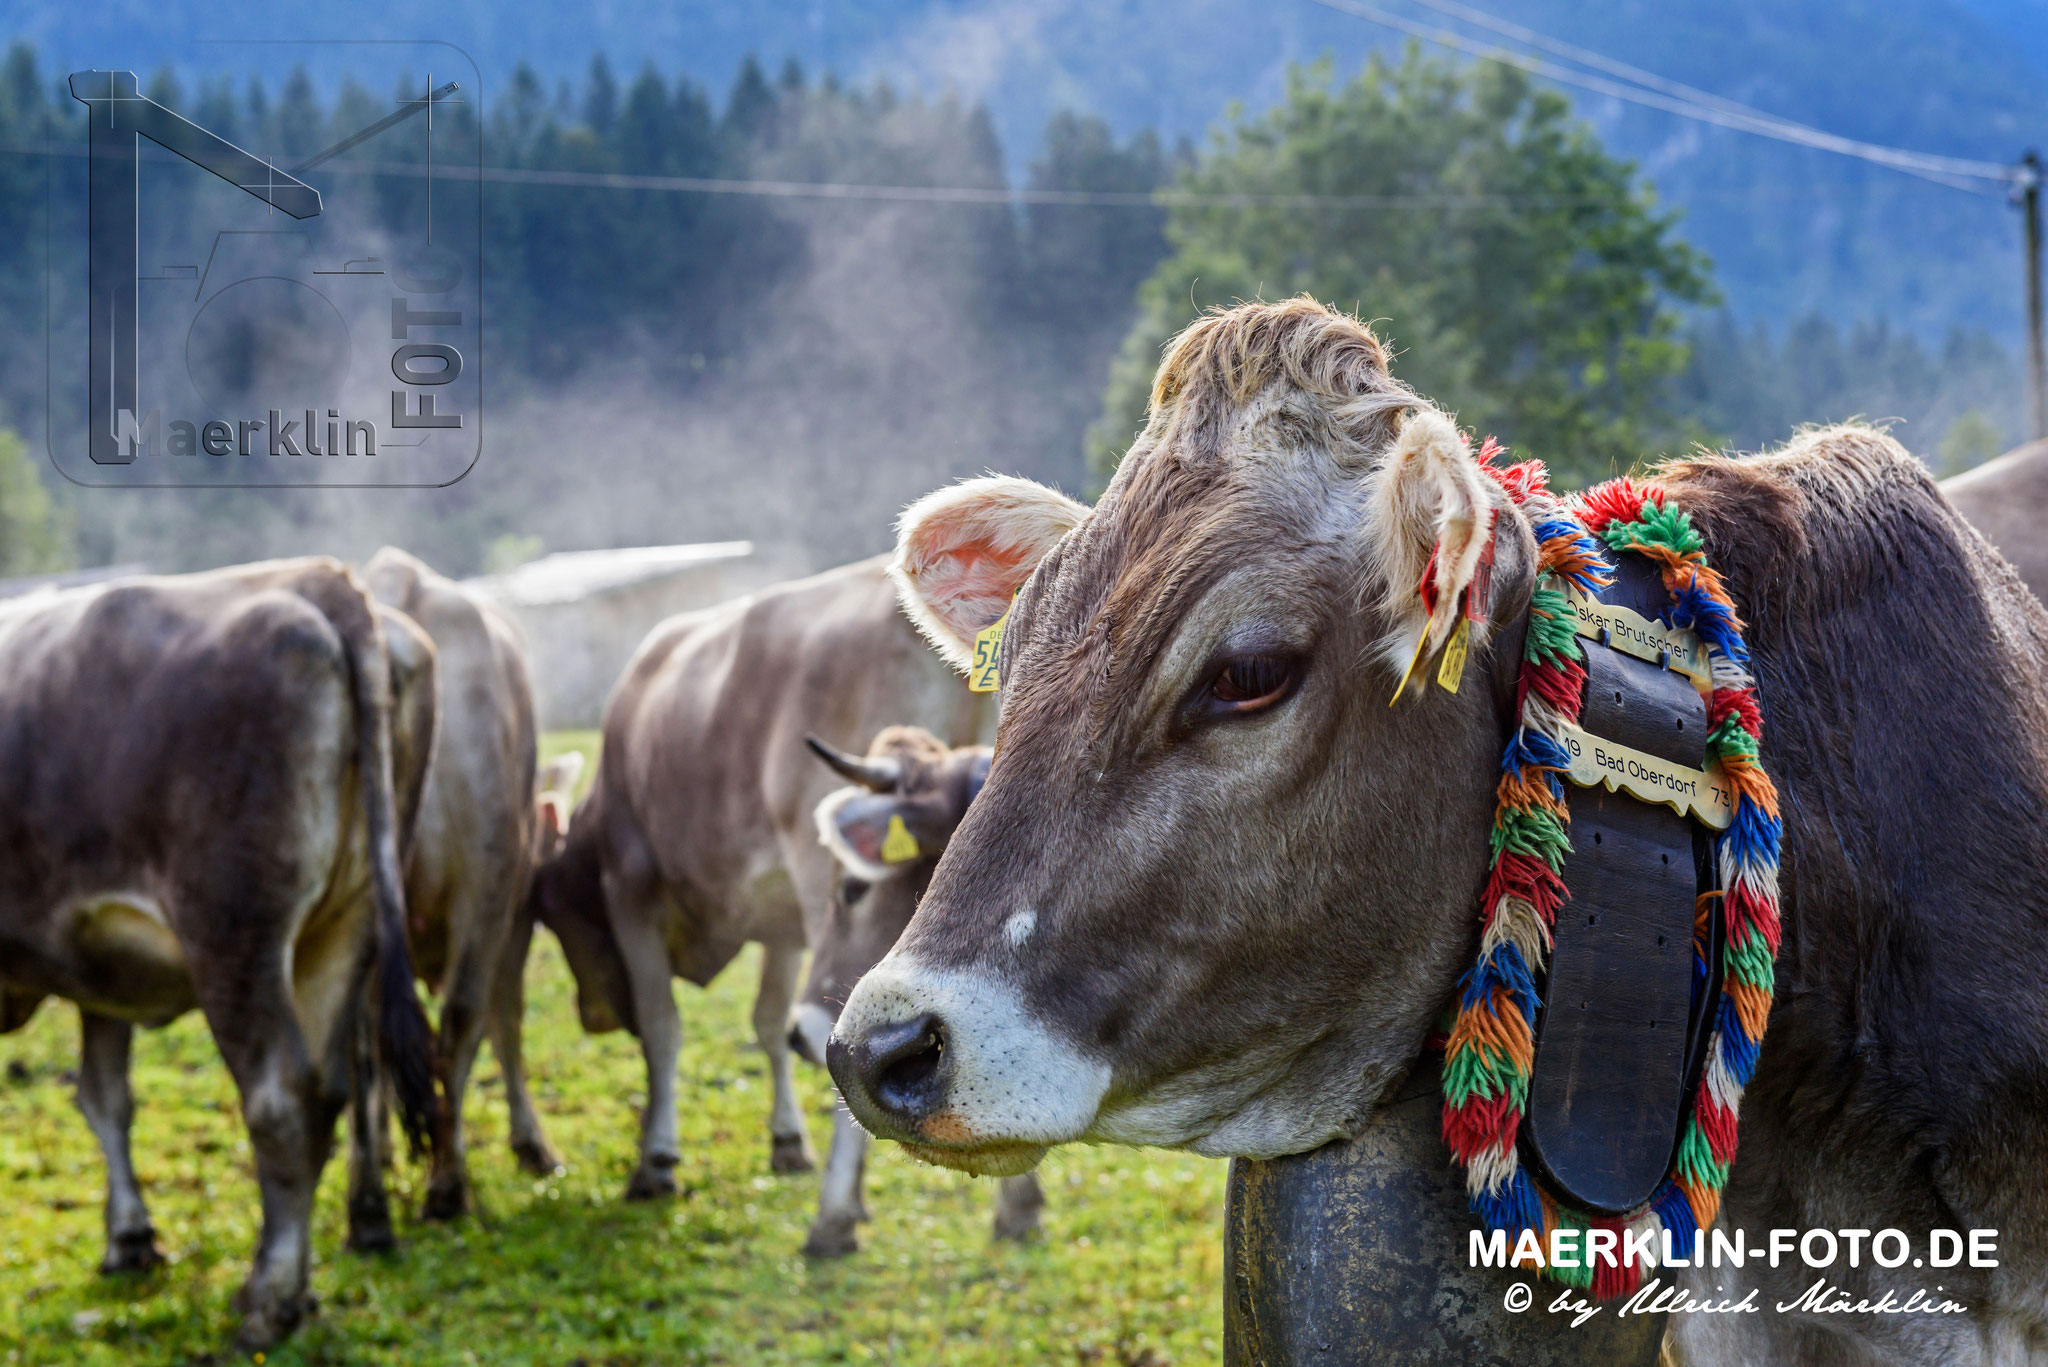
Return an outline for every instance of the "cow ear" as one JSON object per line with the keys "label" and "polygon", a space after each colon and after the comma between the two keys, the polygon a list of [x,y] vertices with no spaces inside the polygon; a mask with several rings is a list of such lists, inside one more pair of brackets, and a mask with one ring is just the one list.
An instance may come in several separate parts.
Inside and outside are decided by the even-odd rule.
{"label": "cow ear", "polygon": [[898,547],[890,568],[907,615],[944,657],[964,672],[972,662],[975,635],[1005,614],[1015,593],[1053,546],[1089,515],[1087,507],[1040,483],[1013,477],[984,477],[936,491],[910,506],[898,522]]}
{"label": "cow ear", "polygon": [[570,750],[541,766],[536,775],[536,792],[543,795],[560,794],[565,798],[572,794],[585,766],[585,756],[579,751]]}
{"label": "cow ear", "polygon": [[1382,594],[1381,606],[1398,627],[1388,651],[1405,661],[1419,645],[1426,650],[1442,643],[1456,624],[1464,591],[1471,586],[1493,534],[1495,512],[1487,478],[1450,418],[1434,408],[1421,408],[1408,414],[1386,459],[1376,472],[1367,531],[1373,574]]}
{"label": "cow ear", "polygon": [[898,800],[893,796],[870,793],[859,787],[845,787],[825,796],[814,813],[819,840],[848,872],[872,884],[903,875],[923,854],[903,820]]}

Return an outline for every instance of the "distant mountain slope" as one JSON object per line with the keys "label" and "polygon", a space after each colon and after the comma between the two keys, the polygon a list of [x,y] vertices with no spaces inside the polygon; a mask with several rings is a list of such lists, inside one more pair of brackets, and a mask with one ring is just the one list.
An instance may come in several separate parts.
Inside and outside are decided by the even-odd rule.
{"label": "distant mountain slope", "polygon": [[[579,76],[596,50],[624,75],[648,60],[722,90],[745,52],[926,88],[949,87],[992,106],[1013,166],[1030,160],[1046,116],[1061,106],[1101,112],[1116,124],[1200,137],[1232,99],[1256,106],[1276,98],[1287,63],[1333,54],[1341,72],[1398,38],[1379,27],[1297,0],[842,0],[607,0],[588,6],[453,0],[418,24],[368,0],[333,0],[321,10],[320,33],[375,38],[438,37],[465,47],[482,70],[485,99],[519,60],[531,61],[551,83]],[[2048,5],[2029,0],[1482,0],[1501,16],[1835,133],[2002,161],[2048,136]],[[1881,315],[1928,335],[1961,325],[2017,336],[2019,261],[2016,216],[1994,195],[1974,197],[1840,159],[1574,94],[1613,145],[1641,160],[1667,201],[1685,210],[1685,233],[1714,257],[1729,303],[1742,315],[1779,321],[1812,308],[1846,319]],[[294,37],[268,0],[102,0],[96,5],[19,7],[0,33],[34,42],[48,66],[155,66],[166,58],[189,70],[261,71],[267,49],[194,42],[190,37]],[[358,50],[338,50],[333,65],[359,65]]]}

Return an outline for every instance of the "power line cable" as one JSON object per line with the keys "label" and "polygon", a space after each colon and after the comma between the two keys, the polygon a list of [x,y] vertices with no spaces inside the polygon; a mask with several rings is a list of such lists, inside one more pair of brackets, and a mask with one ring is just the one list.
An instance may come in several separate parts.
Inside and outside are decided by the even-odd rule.
{"label": "power line cable", "polygon": [[[923,203],[1007,206],[1015,204],[1086,207],[1171,208],[1248,208],[1252,207],[1370,209],[1511,207],[1609,202],[1611,193],[1554,194],[1448,193],[1374,194],[1260,193],[1201,193],[1164,187],[1150,191],[1096,191],[1032,188],[890,185],[831,182],[734,179],[521,168],[436,165],[432,174],[503,184],[845,201]],[[334,163],[330,170],[419,177],[428,173],[421,163]]]}
{"label": "power line cable", "polygon": [[[1560,68],[1527,53],[1487,45],[1360,0],[1312,0],[1318,5],[1433,43],[1544,78],[1688,119],[1879,164],[1968,193],[1990,193],[1970,179],[2012,184],[2012,166],[1884,146],[1783,119],[1629,66],[1623,62],[1485,15],[1483,27],[1524,42],[1539,39],[1545,50],[1622,77],[1633,85]],[[1458,4],[1458,18],[1481,24],[1480,12]],[[1416,0],[1449,14],[1448,0]]]}
{"label": "power line cable", "polygon": [[[1407,194],[1203,193],[1163,187],[1150,191],[1094,191],[1039,188],[928,186],[696,177],[451,164],[438,160],[431,169],[421,162],[371,162],[337,159],[320,165],[321,174],[380,175],[530,186],[833,201],[991,206],[1030,205],[1119,208],[1443,209],[1561,205],[1610,202],[1610,193],[1411,193]],[[1746,201],[1778,197],[1802,197],[1831,188],[1824,183],[1804,181],[1768,189],[1700,193],[1687,198]],[[0,144],[0,155],[89,157],[87,146],[57,142]],[[140,158],[172,165],[182,161],[173,154],[144,146]]]}

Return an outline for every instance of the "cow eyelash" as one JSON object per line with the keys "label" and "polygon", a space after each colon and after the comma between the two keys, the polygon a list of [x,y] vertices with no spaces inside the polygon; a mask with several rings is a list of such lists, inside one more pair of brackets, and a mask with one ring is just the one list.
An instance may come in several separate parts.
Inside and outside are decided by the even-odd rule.
{"label": "cow eyelash", "polygon": [[1230,714],[1243,714],[1262,710],[1282,700],[1292,688],[1298,674],[1298,660],[1293,656],[1270,654],[1247,654],[1233,657],[1223,662],[1211,678],[1207,691],[1211,702],[1217,710]]}

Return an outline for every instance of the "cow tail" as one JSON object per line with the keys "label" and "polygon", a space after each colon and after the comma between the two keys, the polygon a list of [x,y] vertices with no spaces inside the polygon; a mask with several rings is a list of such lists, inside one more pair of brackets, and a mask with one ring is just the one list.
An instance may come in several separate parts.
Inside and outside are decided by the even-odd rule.
{"label": "cow tail", "polygon": [[438,1152],[447,1141],[448,1131],[435,1036],[413,986],[414,974],[407,933],[392,745],[390,674],[383,631],[365,593],[358,588],[339,625],[348,645],[357,725],[359,788],[364,807],[373,898],[376,960],[375,1025],[381,1058],[397,1099],[400,1120],[415,1159],[426,1149]]}

